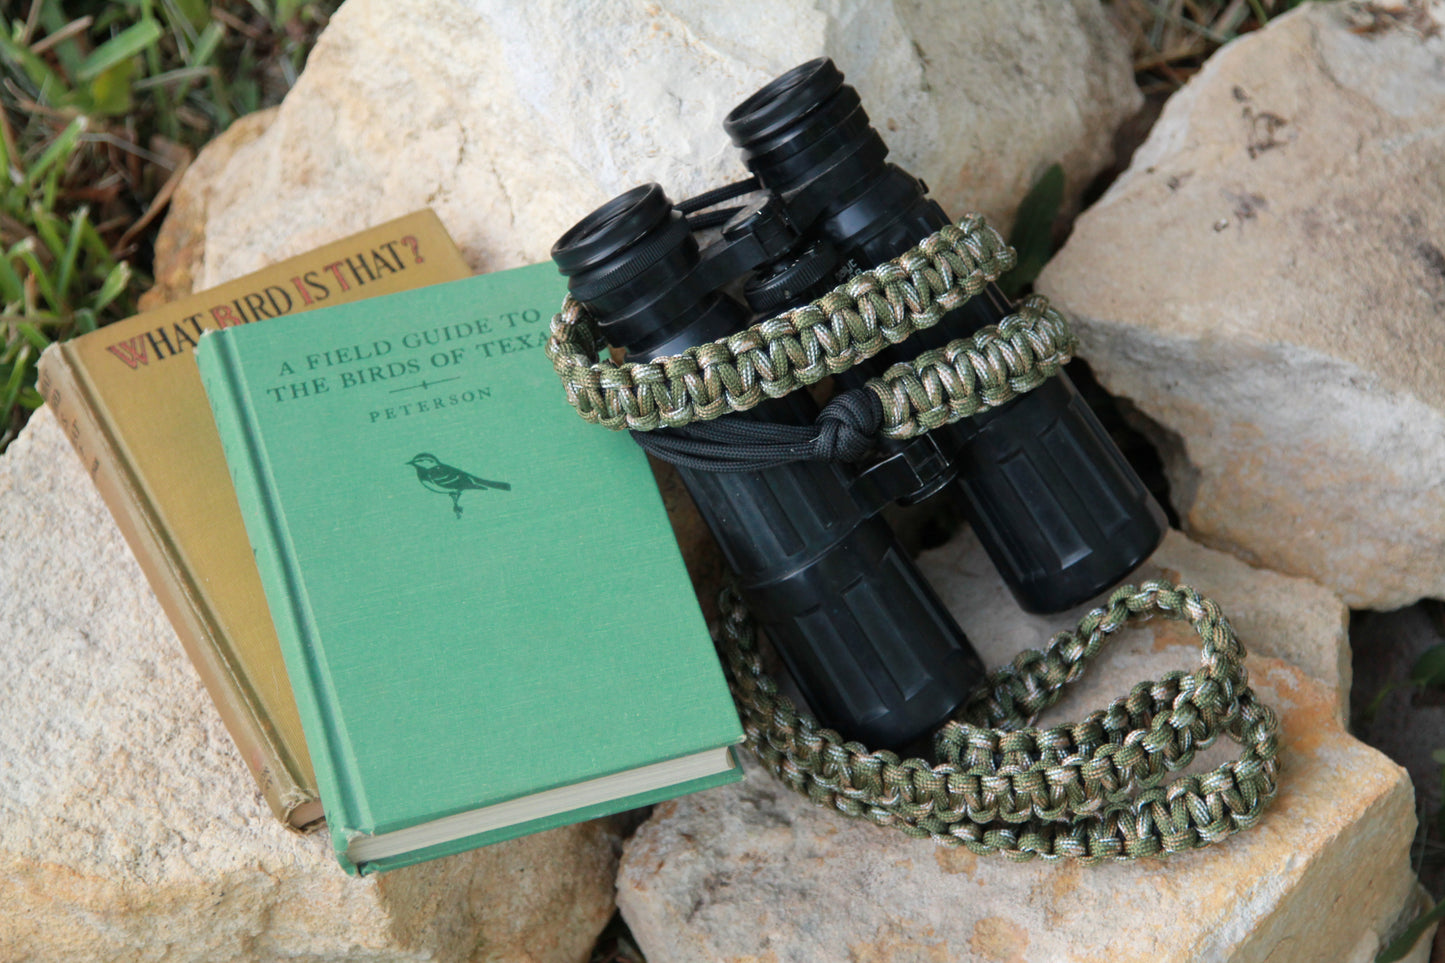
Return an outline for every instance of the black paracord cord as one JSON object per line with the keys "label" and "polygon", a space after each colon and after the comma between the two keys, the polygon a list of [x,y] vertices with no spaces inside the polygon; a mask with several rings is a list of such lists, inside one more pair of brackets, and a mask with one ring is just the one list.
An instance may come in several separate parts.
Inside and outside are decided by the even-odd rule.
{"label": "black paracord cord", "polygon": [[883,420],[883,404],[874,392],[860,387],[837,395],[822,409],[813,425],[795,426],[754,420],[738,414],[679,428],[662,428],[649,432],[631,431],[632,438],[647,452],[678,467],[717,472],[741,472],[756,471],[805,460],[859,461],[874,448]]}

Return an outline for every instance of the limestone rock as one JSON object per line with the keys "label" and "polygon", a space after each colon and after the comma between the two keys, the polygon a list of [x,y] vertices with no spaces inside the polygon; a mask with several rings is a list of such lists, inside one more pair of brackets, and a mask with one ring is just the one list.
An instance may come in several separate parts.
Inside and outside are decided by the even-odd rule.
{"label": "limestone rock", "polygon": [[582,961],[612,912],[616,836],[603,821],[565,828],[374,877],[353,880],[335,864],[326,837],[290,834],[271,815],[130,553],[48,409],[41,409],[0,461],[0,614],[9,654],[0,664],[6,723],[0,727],[0,961],[146,960],[215,961],[273,959],[400,961]]}
{"label": "limestone rock", "polygon": [[[619,878],[619,907],[650,962],[749,960],[1050,961],[1333,961],[1367,963],[1417,909],[1408,852],[1415,825],[1411,786],[1403,770],[1344,732],[1339,717],[1340,691],[1317,678],[1338,671],[1342,614],[1338,600],[1303,581],[1256,573],[1232,558],[1190,545],[1176,534],[1138,577],[1162,573],[1183,578],[1222,604],[1249,648],[1251,681],[1283,719],[1283,774],[1280,794],[1258,827],[1205,850],[1167,859],[1087,866],[1065,861],[1019,863],[936,846],[817,807],[753,766],[745,783],[666,803],[626,846]],[[1010,658],[1018,647],[1043,645],[1050,631],[1074,622],[1074,613],[1043,619],[1020,615],[975,540],[965,535],[920,561],[991,666]],[[1197,664],[1197,646],[1187,626],[1158,620],[1122,634],[1041,726],[1081,717],[1140,680]],[[1234,749],[1225,739],[1195,766],[1215,766]],[[1288,652],[1313,666],[1304,670],[1275,657]],[[1289,633],[1309,633],[1308,640],[1286,640]]]}
{"label": "limestone rock", "polygon": [[187,170],[169,204],[154,246],[154,284],[139,299],[139,310],[148,311],[198,290],[203,275],[206,217],[210,197],[221,173],[239,148],[253,141],[268,129],[275,119],[278,108],[272,107],[243,116],[205,145]]}
{"label": "limestone rock", "polygon": [[1381,17],[1361,27],[1348,4],[1308,4],[1220,50],[1169,104],[1127,171],[1076,224],[1072,237],[1039,279],[1039,287],[1077,319],[1085,356],[1107,389],[1131,400],[1156,426],[1180,516],[1194,538],[1272,569],[1309,576],[1357,607],[1391,608],[1445,592],[1445,388],[1438,374],[1445,362],[1439,321],[1445,298],[1445,183],[1438,172],[1445,141],[1445,4],[1413,5],[1413,17]]}
{"label": "limestone rock", "polygon": [[212,192],[220,181],[219,177],[237,150],[258,138],[275,120],[277,108],[269,108],[244,116],[207,144],[187,171],[170,202],[165,220],[155,242],[155,284],[140,297],[139,308],[146,312],[197,290],[204,264],[206,217]]}
{"label": "limestone rock", "polygon": [[772,77],[820,53],[833,56],[862,95],[871,118],[890,143],[894,160],[925,179],[952,215],[980,209],[1006,229],[1018,200],[1049,164],[1063,163],[1073,204],[1095,173],[1112,162],[1112,131],[1141,104],[1124,44],[1096,0],[980,0],[962,11],[914,0],[715,4],[683,0],[645,0],[583,5],[557,0],[511,5],[476,0],[351,0],[334,16],[272,126],[215,173],[206,231],[205,286],[214,285],[325,241],[423,206],[434,207],[477,269],[489,270],[546,260],[552,241],[601,201],[640,183],[658,179],[675,199],[743,177],[744,171],[720,125],[726,112]]}

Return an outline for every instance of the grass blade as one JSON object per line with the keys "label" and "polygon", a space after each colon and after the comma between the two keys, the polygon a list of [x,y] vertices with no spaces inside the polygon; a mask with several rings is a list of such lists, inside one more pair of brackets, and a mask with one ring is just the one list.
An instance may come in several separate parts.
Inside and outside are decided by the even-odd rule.
{"label": "grass blade", "polygon": [[33,350],[30,344],[21,342],[13,360],[10,372],[3,389],[0,393],[0,410],[8,411],[15,405],[21,390],[25,385],[27,376],[30,372],[30,361]]}
{"label": "grass blade", "polygon": [[57,287],[63,291],[69,291],[74,275],[74,269],[78,259],[83,231],[83,226],[88,222],[89,208],[82,206],[71,217],[71,228],[63,252],[61,252],[57,270]]}
{"label": "grass blade", "polygon": [[225,27],[218,21],[212,21],[206,25],[192,49],[187,64],[193,67],[200,67],[206,65],[214,55],[225,33]]}
{"label": "grass blade", "polygon": [[109,264],[113,259],[113,253],[111,248],[104,240],[91,222],[87,220],[83,225],[81,231],[81,238],[84,248],[102,265]]}
{"label": "grass blade", "polygon": [[152,19],[145,19],[127,28],[98,47],[82,62],[76,73],[76,80],[83,82],[90,81],[115,64],[140,53],[155,44],[163,34],[160,24]]}
{"label": "grass blade", "polygon": [[35,55],[28,49],[18,44],[7,35],[4,30],[0,30],[0,53],[13,62],[20,64],[26,76],[37,90],[66,90],[68,85],[64,84],[56,73],[39,57]]}
{"label": "grass blade", "polygon": [[102,72],[88,85],[92,112],[108,116],[118,116],[128,113],[133,109],[135,84],[133,78],[137,71],[137,61],[132,58],[119,62]]}
{"label": "grass blade", "polygon": [[1423,914],[1410,924],[1401,936],[1384,949],[1375,959],[1375,963],[1396,963],[1404,958],[1432,925],[1445,917],[1445,900],[1441,900],[1429,911]]}
{"label": "grass blade", "polygon": [[1056,163],[1047,169],[1020,203],[1010,237],[1010,243],[1018,253],[1016,266],[999,279],[1000,286],[1008,297],[1014,297],[1035,280],[1053,252],[1053,227],[1063,203],[1065,179],[1062,167]]}
{"label": "grass blade", "polygon": [[89,30],[94,24],[94,18],[87,15],[71,21],[59,2],[43,2],[32,4],[41,8],[39,12],[40,25],[44,28],[45,35],[30,46],[31,52],[39,56],[45,49],[53,49],[63,75],[72,76],[84,57],[77,36]]}
{"label": "grass blade", "polygon": [[11,253],[0,253],[0,293],[6,306],[17,304],[24,299],[24,288],[23,283],[11,262]]}
{"label": "grass blade", "polygon": [[75,334],[84,334],[97,330],[98,326],[95,313],[90,308],[81,308],[76,311],[72,317]]}
{"label": "grass blade", "polygon": [[47,208],[37,202],[31,205],[32,223],[35,235],[42,241],[49,250],[52,257],[58,258],[62,256],[65,248],[65,243],[61,237],[58,224],[58,219],[52,212],[53,208]]}
{"label": "grass blade", "polygon": [[154,87],[166,85],[178,85],[188,83],[195,80],[206,79],[215,73],[214,69],[206,66],[197,66],[174,69],[161,74],[145,78],[134,83],[133,89],[138,92]]}
{"label": "grass blade", "polygon": [[74,151],[80,136],[89,124],[87,118],[83,115],[75,118],[46,148],[34,164],[25,172],[22,182],[23,189],[27,192],[59,162],[68,161]]}
{"label": "grass blade", "polygon": [[56,290],[52,279],[45,270],[35,253],[34,238],[27,238],[16,245],[19,256],[28,269],[41,295],[54,311],[59,314],[64,314],[66,310],[62,297]]}
{"label": "grass blade", "polygon": [[130,282],[131,276],[131,269],[128,262],[120,261],[112,268],[91,303],[90,309],[97,314],[101,312],[126,290]]}
{"label": "grass blade", "polygon": [[37,352],[43,352],[51,342],[48,338],[33,325],[23,321],[16,324],[15,328],[24,339],[34,346]]}

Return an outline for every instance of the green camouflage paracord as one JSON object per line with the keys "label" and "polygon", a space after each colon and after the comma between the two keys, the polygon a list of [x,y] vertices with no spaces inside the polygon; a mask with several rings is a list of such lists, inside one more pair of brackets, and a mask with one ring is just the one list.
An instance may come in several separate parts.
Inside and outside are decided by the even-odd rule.
{"label": "green camouflage paracord", "polygon": [[[584,419],[612,429],[646,430],[680,426],[743,411],[844,370],[940,320],[1015,265],[1015,253],[981,217],[971,216],[940,230],[894,260],[857,275],[813,303],[795,309],[730,336],[671,357],[621,364],[597,357],[601,343],[596,323],[584,306],[569,296],[553,321],[546,352],[565,387],[569,401]],[[1066,321],[1043,297],[1029,297],[1001,323],[892,367],[866,384],[883,401],[883,433],[892,438],[908,438],[1007,401],[1053,377],[1071,357],[1076,342]]]}
{"label": "green camouflage paracord", "polygon": [[[999,852],[1014,860],[1076,858],[1088,862],[1158,856],[1199,848],[1254,825],[1276,794],[1279,767],[1276,717],[1248,686],[1244,649],[1216,603],[1186,586],[1154,581],[1118,588],[1104,606],[1085,614],[1074,630],[1058,633],[1045,651],[1027,650],[990,676],[957,717],[935,734],[935,763],[851,743],[795,708],[760,664],[754,623],[734,592],[724,591],[719,645],[750,749],[783,783],[816,803],[921,838],[982,853]],[[1131,621],[1156,615],[1190,621],[1203,643],[1200,668],[1135,685],[1128,694],[1079,722],[1039,730],[1030,719],[1055,702],[1112,635]],[[1205,774],[1184,776],[1160,786],[1164,774],[1184,768],[1222,733],[1241,745],[1239,757]]]}
{"label": "green camouflage paracord", "polygon": [[[1278,720],[1248,686],[1244,649],[1217,605],[1187,586],[1153,581],[1121,588],[1043,651],[1026,650],[997,672],[935,736],[935,763],[847,742],[782,696],[759,660],[754,623],[737,594],[727,589],[720,600],[724,619],[716,639],[751,750],[779,779],[814,802],[922,838],[1017,859],[1073,857],[1087,862],[1161,855],[1198,848],[1254,825],[1277,791]],[[937,232],[903,255],[849,280],[814,302],[678,356],[621,365],[597,357],[602,346],[595,319],[570,296],[553,320],[546,352],[582,418],[618,431],[680,426],[744,410],[842,371],[935,323],[1014,265],[1014,253],[980,217],[970,216]],[[883,434],[905,439],[1008,401],[1044,382],[1068,362],[1077,343],[1064,317],[1035,295],[998,324],[897,365],[866,383],[884,404]],[[1056,701],[1112,634],[1131,621],[1155,615],[1190,621],[1202,641],[1201,667],[1135,685],[1128,695],[1073,725],[1036,730],[1031,719]],[[1242,745],[1238,758],[1204,775],[1180,777],[1160,787],[1164,774],[1181,769],[1222,733]]]}

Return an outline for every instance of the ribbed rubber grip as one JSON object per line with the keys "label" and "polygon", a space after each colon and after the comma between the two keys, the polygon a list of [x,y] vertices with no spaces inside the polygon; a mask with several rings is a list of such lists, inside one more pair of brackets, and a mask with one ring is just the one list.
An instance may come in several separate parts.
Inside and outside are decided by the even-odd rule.
{"label": "ribbed rubber grip", "polygon": [[[678,470],[733,569],[747,603],[763,624],[802,692],[822,721],[851,738],[886,747],[902,747],[927,734],[953,712],[982,677],[982,666],[963,633],[882,518],[858,508],[849,492],[850,469],[829,462],[801,462],[757,472],[724,473]],[[798,393],[761,406],[752,415],[775,421],[809,419],[814,406]]]}
{"label": "ribbed rubber grip", "polygon": [[1023,608],[1036,613],[1058,612],[1082,603],[1126,577],[1159,545],[1168,526],[1163,513],[1067,376],[1059,376],[998,410],[959,423],[959,480],[976,533]]}

